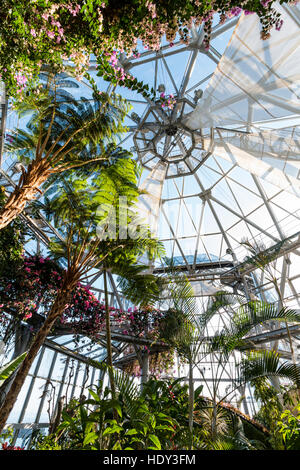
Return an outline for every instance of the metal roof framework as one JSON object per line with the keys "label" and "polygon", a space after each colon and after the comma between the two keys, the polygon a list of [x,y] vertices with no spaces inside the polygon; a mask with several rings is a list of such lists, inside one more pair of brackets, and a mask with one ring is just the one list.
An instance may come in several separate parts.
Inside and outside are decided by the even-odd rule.
{"label": "metal roof framework", "polygon": [[[247,297],[276,302],[278,298],[267,271],[259,270],[240,241],[246,238],[254,243],[263,243],[266,254],[279,247],[271,267],[280,287],[281,295],[287,307],[299,308],[300,275],[298,258],[300,254],[299,220],[300,216],[299,194],[300,190],[299,138],[300,60],[299,33],[300,11],[298,6],[278,6],[282,13],[284,22],[281,32],[274,31],[270,40],[260,41],[258,19],[254,16],[234,17],[222,25],[213,25],[211,46],[208,52],[203,45],[203,28],[190,30],[191,39],[188,45],[176,40],[172,47],[163,43],[159,51],[142,51],[138,59],[121,55],[119,63],[126,71],[139,79],[147,79],[157,92],[157,99],[152,101],[122,88],[115,89],[132,103],[134,111],[127,119],[128,133],[120,143],[132,150],[145,170],[140,185],[149,192],[141,198],[140,209],[144,218],[151,221],[153,230],[165,244],[168,257],[177,259],[177,264],[190,280],[199,299],[222,288],[243,294]],[[44,394],[54,371],[57,354],[63,354],[67,361],[78,359],[78,364],[84,363],[86,355],[97,360],[105,360],[105,334],[102,341],[87,352],[88,338],[79,348],[67,336],[50,338],[40,355],[47,349],[54,353],[48,375],[44,379]],[[13,159],[5,159],[4,147],[5,127],[17,127],[16,118],[9,108],[5,90],[1,90],[1,182],[10,192],[19,176]],[[291,358],[285,327],[259,328],[249,336],[249,345],[273,347],[275,343],[285,358]],[[55,229],[45,220],[35,221],[28,212],[21,216],[29,225],[35,237],[28,246],[28,252],[34,252],[47,244]],[[124,356],[129,339],[115,332],[114,348],[116,362]],[[123,308],[127,302],[118,291],[114,277],[110,276],[110,303]],[[173,109],[162,108],[159,96],[162,91],[175,96],[176,103]],[[100,299],[103,292],[101,272],[95,272],[92,288]],[[220,330],[232,313],[229,307],[220,316],[210,331]],[[299,348],[299,327],[291,327],[295,349]],[[30,395],[18,416],[18,426],[22,427]],[[233,360],[232,368],[226,371],[228,385],[233,379],[237,357]],[[97,78],[95,65],[91,62],[90,72],[97,79],[100,87],[108,87],[101,79]],[[91,92],[86,83],[82,82],[78,94],[88,96]],[[44,401],[34,421],[36,427],[45,416],[41,416]],[[38,363],[31,379],[38,377]],[[67,378],[67,363],[61,384]],[[153,270],[159,272],[164,268],[158,265]],[[229,42],[225,50],[223,45],[229,38]],[[33,381],[27,393],[32,393]],[[206,379],[210,381],[208,370],[207,366]],[[250,398],[247,406],[254,406]],[[60,398],[62,389],[55,398]]]}

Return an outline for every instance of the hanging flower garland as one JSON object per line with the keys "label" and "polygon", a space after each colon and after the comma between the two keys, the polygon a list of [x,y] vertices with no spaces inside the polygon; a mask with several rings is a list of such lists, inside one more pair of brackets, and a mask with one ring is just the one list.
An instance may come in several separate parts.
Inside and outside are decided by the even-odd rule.
{"label": "hanging flower garland", "polygon": [[[0,6],[0,79],[5,82],[9,95],[21,100],[24,93],[33,91],[43,64],[50,65],[55,72],[65,71],[67,62],[71,64],[75,76],[79,79],[83,78],[89,67],[91,54],[97,58],[98,66],[98,74],[106,80],[147,93],[147,88],[128,74],[124,68],[116,63],[117,56],[126,51],[127,57],[136,57],[138,41],[142,42],[146,50],[159,50],[162,38],[165,36],[171,48],[178,33],[181,43],[188,44],[190,40],[189,29],[192,25],[198,26],[204,23],[204,46],[209,49],[212,20],[217,14],[221,23],[243,12],[247,14],[257,13],[262,26],[261,35],[262,39],[268,39],[272,27],[279,31],[283,23],[279,13],[274,6],[274,0],[210,0],[206,2],[199,0],[170,0],[163,2],[156,0],[140,0],[136,2],[125,0],[121,3],[110,0],[2,0]],[[279,3],[294,4],[298,1],[283,0]]]}
{"label": "hanging flower garland", "polygon": [[[61,286],[64,271],[53,259],[36,256],[23,256],[23,265],[15,272],[0,279],[0,322],[2,326],[6,325],[8,320],[7,313],[16,315],[25,322],[30,320],[33,325],[34,315],[45,316],[49,312],[57,293]],[[86,335],[97,342],[100,333],[105,329],[105,304],[99,301],[88,287],[78,283],[70,303],[66,308],[57,325],[77,335]],[[165,314],[155,309],[144,309],[130,308],[124,311],[114,307],[109,307],[112,326],[125,336],[130,335],[137,338],[147,338],[155,341],[159,336],[159,323]]]}

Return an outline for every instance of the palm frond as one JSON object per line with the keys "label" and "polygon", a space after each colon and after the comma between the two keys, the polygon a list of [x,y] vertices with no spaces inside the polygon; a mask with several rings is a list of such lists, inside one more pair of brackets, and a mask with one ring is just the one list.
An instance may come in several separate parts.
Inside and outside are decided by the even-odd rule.
{"label": "palm frond", "polygon": [[245,344],[246,336],[252,329],[259,325],[267,324],[270,321],[300,323],[300,314],[296,311],[285,307],[279,310],[276,304],[269,304],[259,301],[253,301],[243,305],[224,328],[222,332],[215,335],[211,340],[211,344],[212,350],[216,351],[218,350],[228,354],[234,349],[242,348]]}
{"label": "palm frond", "polygon": [[140,396],[139,389],[134,381],[134,379],[124,372],[114,369],[113,373],[114,373],[115,384],[119,397],[123,402],[125,406],[126,411],[130,417],[134,417],[136,413],[139,406],[137,399]]}
{"label": "palm frond", "polygon": [[145,272],[148,268],[147,266],[139,265],[127,265],[125,266],[119,266],[118,272],[118,286],[127,299],[131,300],[135,305],[148,306],[154,306],[159,297],[161,289],[161,279],[153,274]]}
{"label": "palm frond", "polygon": [[272,350],[270,351],[254,351],[250,353],[247,359],[242,360],[239,369],[239,382],[243,383],[251,381],[259,377],[279,377],[287,379],[297,384],[300,384],[300,366],[286,361],[282,362],[279,354]]}

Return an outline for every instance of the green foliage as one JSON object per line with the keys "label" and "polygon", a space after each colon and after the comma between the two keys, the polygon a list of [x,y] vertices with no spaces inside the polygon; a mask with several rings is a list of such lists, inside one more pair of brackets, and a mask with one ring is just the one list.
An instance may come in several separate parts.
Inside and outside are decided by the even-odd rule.
{"label": "green foliage", "polygon": [[230,354],[234,349],[238,349],[242,350],[245,345],[244,337],[256,326],[266,324],[270,321],[280,322],[285,321],[300,323],[300,315],[294,310],[286,308],[278,309],[277,305],[258,301],[251,301],[240,306],[237,311],[228,324],[224,327],[222,332],[215,335],[211,342],[211,349],[217,351],[221,351],[225,354]]}
{"label": "green foliage", "polygon": [[100,170],[89,176],[78,179],[77,173],[71,172],[65,174],[47,191],[44,203],[35,203],[35,209],[41,211],[55,226],[60,236],[52,239],[51,246],[52,254],[58,259],[75,259],[87,252],[90,260],[89,270],[93,267],[104,266],[120,276],[133,279],[135,283],[135,296],[139,287],[142,296],[150,300],[156,295],[157,289],[154,277],[143,272],[145,268],[134,266],[138,259],[146,252],[150,260],[164,252],[163,245],[151,236],[150,230],[145,226],[139,225],[134,237],[122,232],[123,228],[134,226],[137,215],[135,204],[139,195],[137,180],[140,170],[135,161],[131,158],[131,154],[119,148],[110,148],[114,155]]}
{"label": "green foliage", "polygon": [[[18,219],[17,219],[0,231],[0,277],[5,276],[10,276],[11,273],[15,273],[22,263],[23,245],[25,238],[27,232],[24,224]],[[4,187],[0,187],[0,209],[4,205],[6,200],[5,189]]]}
{"label": "green foliage", "polygon": [[[39,434],[32,440],[31,447],[40,450],[50,449],[65,450],[71,449],[84,450],[165,450],[188,449],[190,445],[191,437],[188,426],[188,387],[180,383],[182,379],[167,381],[156,380],[152,379],[145,384],[141,393],[132,379],[122,372],[114,371],[116,386],[116,398],[112,401],[111,392],[108,388],[102,389],[102,383],[98,389],[89,390],[90,398],[80,400],[72,400],[62,413],[61,421],[55,432],[51,435],[46,437]],[[226,450],[251,450],[264,448],[263,440],[249,438],[241,421],[232,414],[230,410],[219,407],[217,413],[217,436],[213,440],[209,430],[211,426],[212,406],[201,397],[202,385],[195,392],[195,417],[193,443],[193,449]],[[117,420],[113,416],[114,409],[117,414]]]}
{"label": "green foliage", "polygon": [[[111,391],[106,387],[102,395],[100,388],[96,391],[90,390],[91,398],[80,402],[73,400],[62,414],[62,421],[53,435],[47,437],[37,436],[32,443],[32,447],[39,450],[52,448],[64,450],[68,449],[93,450],[135,450],[146,449],[159,450],[170,446],[170,437],[174,432],[174,420],[163,413],[151,410],[143,397],[137,394],[137,389],[133,392],[134,386],[128,378],[121,378],[120,373],[116,381],[120,388],[117,398],[113,400],[109,396]],[[113,416],[114,409],[118,414],[118,422]],[[134,407],[132,400],[134,392]]]}
{"label": "green foliage", "polygon": [[300,382],[300,366],[286,361],[282,362],[279,354],[273,350],[267,351],[251,351],[246,359],[243,359],[241,363],[239,381],[242,383],[249,382],[260,377],[281,377],[289,380],[294,383],[299,384]]}
{"label": "green foliage", "polygon": [[[8,141],[6,145],[6,151],[18,156],[21,162],[28,166],[32,161],[42,156],[51,164],[52,172],[61,173],[64,169],[75,168],[82,169],[83,172],[91,173],[91,170],[100,169],[105,162],[110,162],[118,157],[114,153],[118,137],[125,129],[122,123],[131,106],[124,99],[113,93],[94,93],[92,101],[82,97],[77,100],[68,92],[62,88],[71,82],[65,80],[65,74],[55,74],[48,72],[45,77],[46,83],[39,85],[38,94],[33,95],[29,94],[22,102],[15,106],[19,116],[23,117],[29,114],[30,119],[26,125],[27,130],[17,129],[12,135],[8,135]],[[53,183],[54,176],[49,179],[48,187]],[[82,167],[87,165],[87,170]],[[82,176],[79,170],[78,176]]]}
{"label": "green foliage", "polygon": [[[146,272],[145,271],[146,266],[140,265],[134,266],[127,266],[122,278],[122,271],[119,269],[118,286],[126,298],[132,301],[134,305],[139,305],[143,307],[148,306],[154,306],[159,299],[162,285],[162,280],[158,277]],[[157,254],[162,255],[164,251],[162,246],[158,246],[158,250]]]}
{"label": "green foliage", "polygon": [[281,435],[284,445],[285,450],[300,450],[300,404],[298,404],[292,411],[287,409],[281,414],[277,423],[277,432]]}
{"label": "green foliage", "polygon": [[8,441],[12,441],[14,432],[13,427],[9,426],[0,434],[0,443],[2,444],[8,440]]}
{"label": "green foliage", "polygon": [[[125,85],[146,95],[150,88],[126,73],[113,67],[110,58],[113,50],[125,50],[130,54],[135,51],[138,40],[142,40],[146,47],[156,50],[165,33],[168,42],[172,44],[178,32],[183,43],[188,43],[188,27],[193,17],[196,27],[205,20],[205,30],[204,45],[208,47],[213,14],[219,14],[221,22],[225,21],[227,16],[238,15],[242,8],[258,15],[262,25],[262,38],[266,39],[272,27],[280,25],[280,15],[273,6],[273,2],[263,5],[258,1],[231,0],[225,4],[223,0],[196,2],[188,0],[171,0],[163,2],[156,0],[149,2],[145,0],[134,1],[128,0],[119,3],[112,0],[93,0],[73,2],[58,2],[54,0],[37,0],[30,2],[23,0],[2,0],[0,7],[0,73],[7,86],[9,95],[21,98],[25,95],[24,85],[29,83],[32,93],[35,89],[36,80],[44,63],[58,71],[65,71],[66,67],[63,61],[71,57],[75,66],[73,72],[78,79],[82,79],[88,68],[90,54],[94,54],[97,59],[100,75],[111,83]],[[288,0],[282,0],[283,4]]]}
{"label": "green foliage", "polygon": [[251,381],[251,384],[254,388],[254,397],[260,405],[260,410],[256,413],[255,418],[257,420],[267,427],[270,432],[270,436],[269,441],[273,449],[282,450],[283,448],[283,442],[281,437],[277,431],[277,423],[281,414],[283,411],[283,405],[278,396],[278,392],[269,382],[266,377],[258,377]]}
{"label": "green foliage", "polygon": [[7,364],[4,365],[0,370],[0,387],[4,382],[4,381],[8,379],[14,372],[19,366],[27,355],[27,352],[25,352]]}

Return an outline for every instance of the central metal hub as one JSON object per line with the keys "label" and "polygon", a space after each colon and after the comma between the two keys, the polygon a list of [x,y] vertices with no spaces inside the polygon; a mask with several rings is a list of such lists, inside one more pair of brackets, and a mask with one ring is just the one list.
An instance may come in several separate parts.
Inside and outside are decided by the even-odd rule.
{"label": "central metal hub", "polygon": [[185,118],[192,112],[194,108],[187,99],[180,99],[172,111],[162,110],[160,102],[148,107],[138,122],[133,136],[134,150],[137,152],[140,163],[147,169],[151,171],[160,161],[164,162],[168,166],[166,178],[172,178],[181,175],[194,173],[202,163],[206,153],[203,146],[203,136],[202,129],[191,129],[185,125]]}
{"label": "central metal hub", "polygon": [[171,126],[167,127],[165,131],[168,136],[175,136],[178,130],[178,127],[174,125],[169,125]]}

